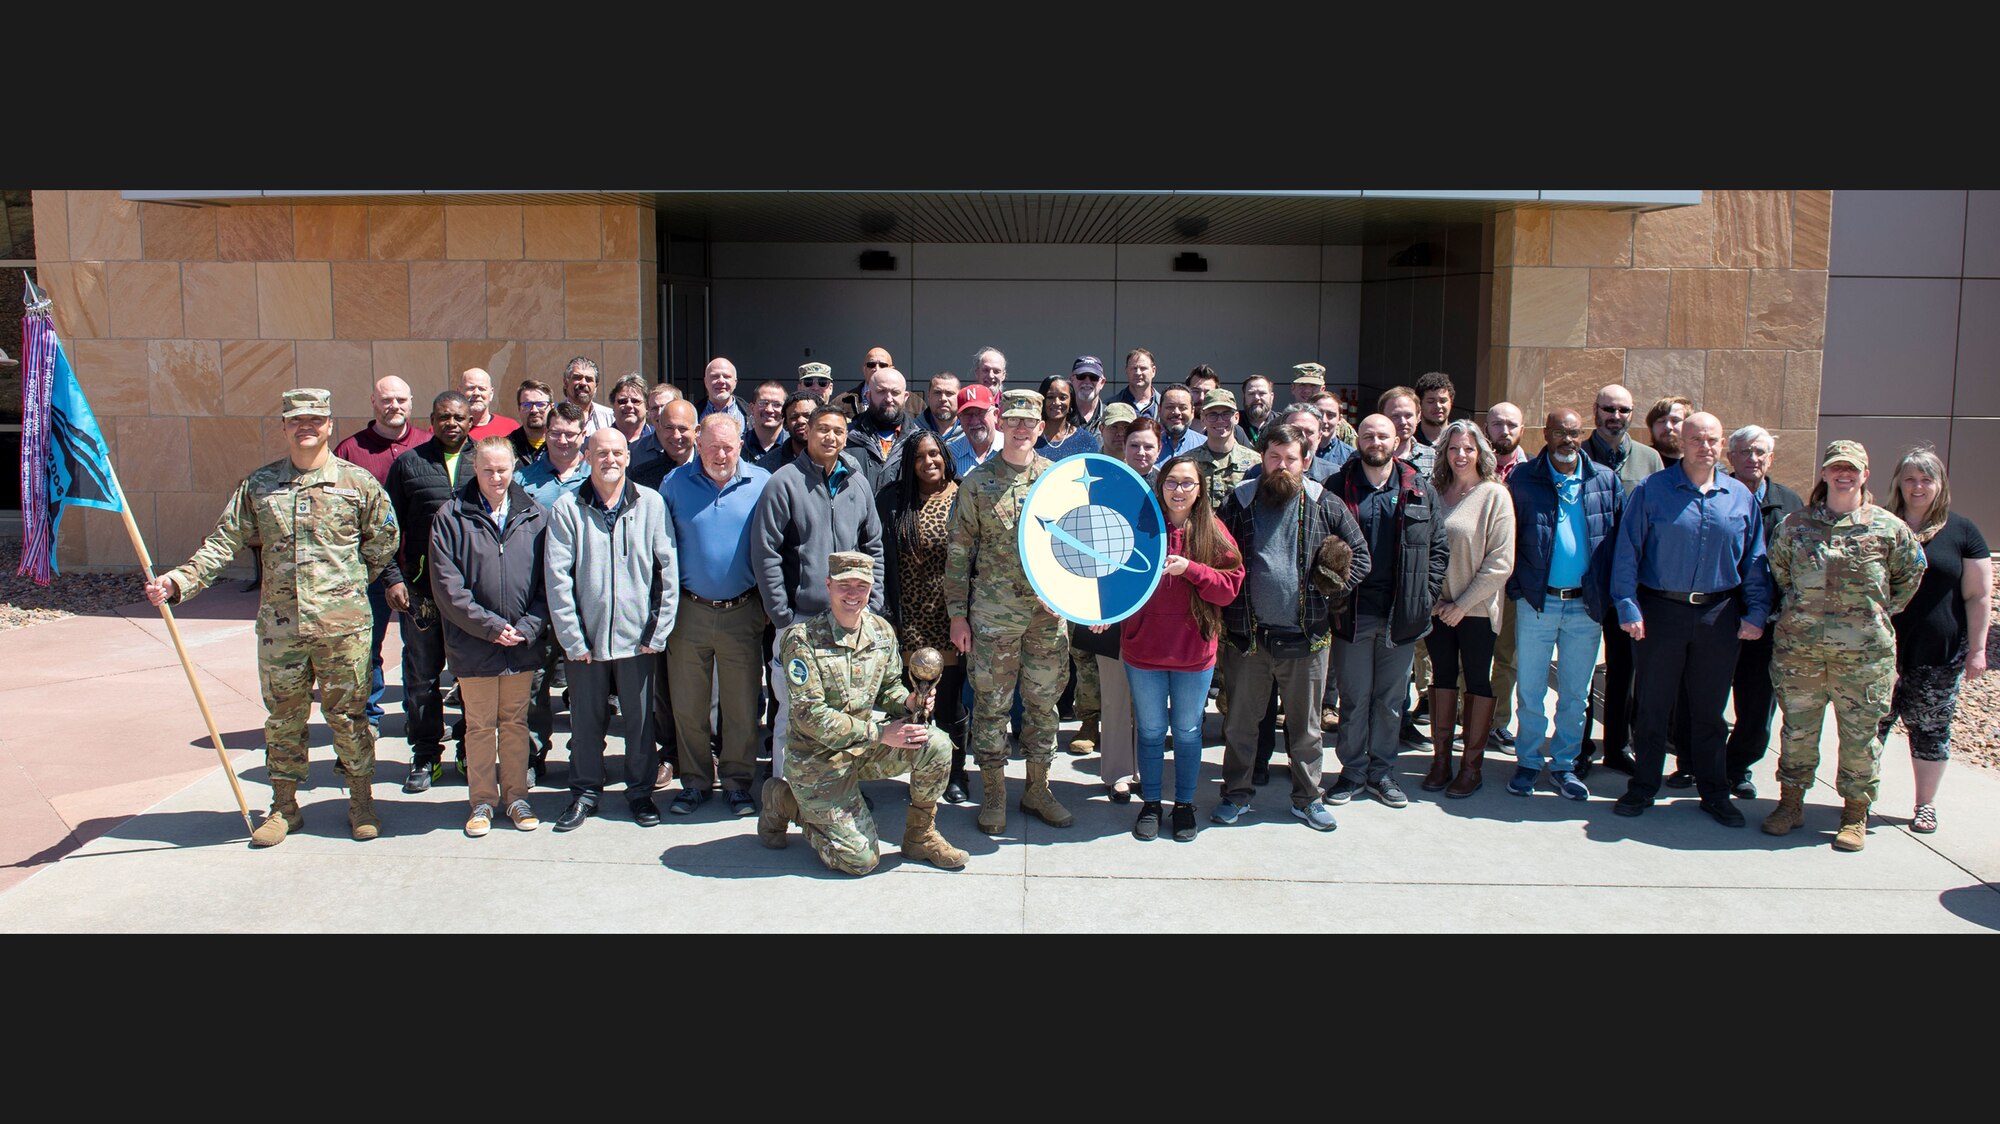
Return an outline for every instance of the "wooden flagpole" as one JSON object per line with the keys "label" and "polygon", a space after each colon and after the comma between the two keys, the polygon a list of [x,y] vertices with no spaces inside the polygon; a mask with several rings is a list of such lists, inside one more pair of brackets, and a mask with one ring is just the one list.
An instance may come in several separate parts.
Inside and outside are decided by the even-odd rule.
{"label": "wooden flagpole", "polygon": [[[169,605],[163,602],[157,607],[166,625],[225,774],[228,778],[247,831],[254,831],[248,806],[237,776],[226,755],[220,734]],[[115,470],[107,458],[106,465],[120,500],[120,508],[127,531],[147,582],[155,580],[151,559]]]}

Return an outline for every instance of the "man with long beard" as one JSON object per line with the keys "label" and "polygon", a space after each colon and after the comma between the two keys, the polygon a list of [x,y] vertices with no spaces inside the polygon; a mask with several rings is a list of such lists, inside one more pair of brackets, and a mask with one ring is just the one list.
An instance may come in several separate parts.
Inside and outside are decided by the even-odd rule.
{"label": "man with long beard", "polygon": [[1370,571],[1370,551],[1349,509],[1334,492],[1304,477],[1311,441],[1298,428],[1281,424],[1264,433],[1262,473],[1231,490],[1219,517],[1242,550],[1246,572],[1243,587],[1223,614],[1228,642],[1217,651],[1230,702],[1225,721],[1223,799],[1211,813],[1211,822],[1233,825],[1248,811],[1255,789],[1258,729],[1275,685],[1287,712],[1287,750],[1292,781],[1291,814],[1316,830],[1331,831],[1336,825],[1318,790],[1323,732],[1316,718],[1327,671],[1333,598],[1311,578],[1327,537],[1339,536],[1352,556],[1339,595],[1350,594]]}

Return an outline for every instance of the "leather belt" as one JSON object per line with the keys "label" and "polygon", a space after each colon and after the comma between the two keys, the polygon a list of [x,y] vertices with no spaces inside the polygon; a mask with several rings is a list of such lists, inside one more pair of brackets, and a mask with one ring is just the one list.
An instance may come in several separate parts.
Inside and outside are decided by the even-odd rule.
{"label": "leather belt", "polygon": [[1546,595],[1563,600],[1569,600],[1583,598],[1585,591],[1583,587],[1560,588],[1554,587],[1545,587]]}
{"label": "leather belt", "polygon": [[1707,593],[1687,591],[1664,591],[1640,584],[1637,589],[1642,593],[1674,601],[1695,605],[1709,604],[1725,600],[1735,596],[1740,587],[1733,587],[1727,590]]}
{"label": "leather belt", "polygon": [[684,589],[683,596],[700,604],[717,609],[730,609],[742,604],[757,593],[757,588],[752,588],[732,598],[724,600],[716,600],[702,597]]}

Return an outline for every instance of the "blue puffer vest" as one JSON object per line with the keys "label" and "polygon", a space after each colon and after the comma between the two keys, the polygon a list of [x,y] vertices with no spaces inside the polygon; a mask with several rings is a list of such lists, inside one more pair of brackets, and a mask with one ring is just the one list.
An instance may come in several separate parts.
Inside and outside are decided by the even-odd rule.
{"label": "blue puffer vest", "polygon": [[[1515,470],[1507,479],[1515,509],[1516,543],[1514,571],[1505,587],[1509,599],[1521,598],[1539,612],[1543,607],[1553,554],[1558,504],[1547,449],[1543,453]],[[1608,584],[1617,523],[1625,493],[1616,472],[1579,453],[1584,472],[1581,502],[1585,513],[1588,560],[1583,580],[1585,609],[1592,620],[1603,622],[1609,602]]]}

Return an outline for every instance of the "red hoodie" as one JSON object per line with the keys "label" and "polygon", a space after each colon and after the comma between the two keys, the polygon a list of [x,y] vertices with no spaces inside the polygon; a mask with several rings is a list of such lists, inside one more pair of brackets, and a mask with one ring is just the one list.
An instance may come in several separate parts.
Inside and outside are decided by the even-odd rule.
{"label": "red hoodie", "polygon": [[[1183,575],[1163,575],[1151,598],[1133,615],[1122,622],[1121,651],[1124,662],[1141,670],[1168,671],[1198,671],[1214,665],[1218,641],[1203,639],[1190,610],[1190,589],[1218,608],[1234,601],[1247,574],[1242,564],[1224,572],[1191,560]],[[1186,529],[1169,526],[1167,553],[1185,555]],[[1232,536],[1218,524],[1217,530],[1223,543],[1241,555]]]}

